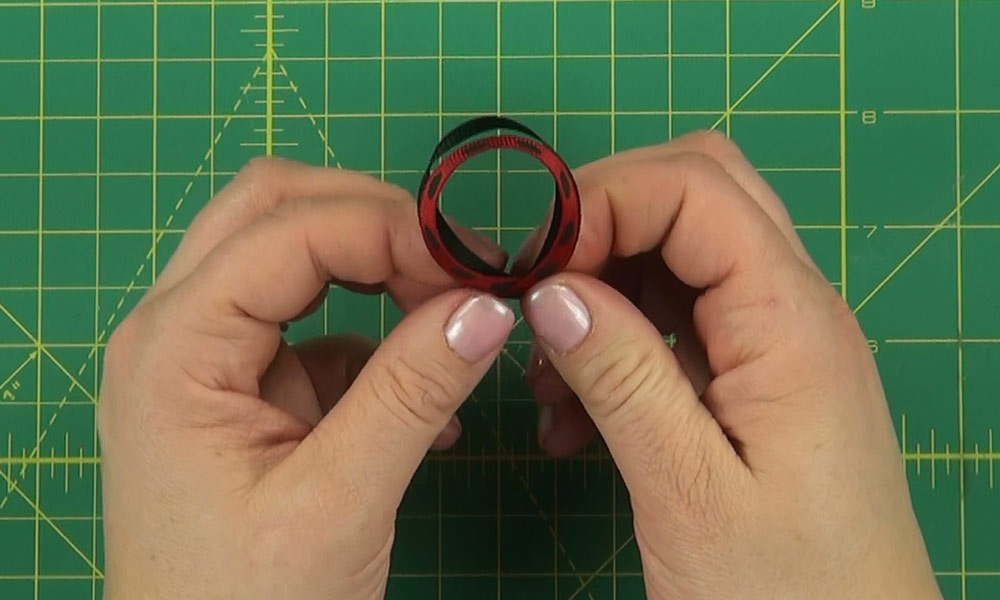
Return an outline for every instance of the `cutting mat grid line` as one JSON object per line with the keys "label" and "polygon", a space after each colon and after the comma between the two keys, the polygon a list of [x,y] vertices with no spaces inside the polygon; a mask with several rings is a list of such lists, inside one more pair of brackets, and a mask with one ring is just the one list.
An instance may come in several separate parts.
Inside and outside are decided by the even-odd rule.
{"label": "cutting mat grid line", "polygon": [[[99,449],[94,406],[106,336],[150,286],[199,208],[254,155],[269,154],[362,171],[415,190],[427,153],[444,130],[473,114],[500,112],[517,116],[553,142],[573,165],[713,126],[736,140],[780,195],[819,266],[859,315],[883,377],[917,511],[939,581],[948,600],[1000,596],[997,507],[994,429],[1000,421],[1000,309],[993,257],[1000,247],[1000,89],[996,88],[1000,3],[983,0],[596,0],[458,1],[454,0],[48,1],[0,3],[0,425],[0,537],[15,542],[0,548],[0,598],[100,598],[103,582]],[[641,573],[625,489],[605,450],[595,444],[574,460],[548,461],[535,442],[534,408],[521,378],[530,348],[530,333],[521,322],[502,356],[461,412],[465,433],[455,449],[427,459],[402,503],[389,598],[526,597],[642,598]],[[448,213],[514,251],[542,217],[549,183],[543,170],[518,156],[479,157],[455,176],[443,202]],[[337,288],[318,313],[290,328],[291,340],[342,330],[384,337],[402,315],[385,297],[363,298]]]}

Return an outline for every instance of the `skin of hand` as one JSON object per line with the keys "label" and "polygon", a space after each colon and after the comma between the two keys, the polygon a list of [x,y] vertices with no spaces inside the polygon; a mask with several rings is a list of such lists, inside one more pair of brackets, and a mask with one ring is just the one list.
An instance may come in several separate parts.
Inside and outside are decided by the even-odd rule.
{"label": "skin of hand", "polygon": [[[569,454],[588,442],[597,427],[612,454],[630,494],[648,598],[657,599],[941,598],[912,509],[893,427],[874,361],[854,315],[807,255],[780,200],[736,148],[722,135],[697,133],[662,146],[629,151],[585,166],[576,173],[583,201],[583,227],[570,270],[536,286],[521,302],[538,344],[528,379],[539,403],[539,443],[553,455]],[[531,259],[535,235],[521,254],[521,262]],[[663,339],[666,333],[677,335],[673,350]]]}
{"label": "skin of hand", "polygon": [[[198,215],[155,285],[112,335],[106,350],[99,423],[103,454],[106,598],[374,599],[384,597],[396,511],[405,489],[428,448],[452,445],[461,429],[453,414],[494,360],[514,323],[511,308],[489,296],[455,289],[424,248],[413,202],[405,191],[361,175],[275,161],[256,161],[246,168]],[[331,280],[364,292],[387,291],[409,313],[378,347],[359,337],[333,336],[289,346],[281,340],[281,324],[318,307]],[[465,230],[463,240],[493,264],[503,265],[507,255]]]}

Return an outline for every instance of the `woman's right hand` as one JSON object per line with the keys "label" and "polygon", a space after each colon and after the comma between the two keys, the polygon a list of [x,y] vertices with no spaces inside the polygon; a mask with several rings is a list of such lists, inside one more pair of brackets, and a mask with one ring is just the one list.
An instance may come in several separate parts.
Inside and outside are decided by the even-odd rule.
{"label": "woman's right hand", "polygon": [[[780,200],[731,143],[717,134],[694,134],[662,146],[622,153],[582,168],[577,175],[583,199],[583,230],[570,270],[538,285],[522,302],[540,350],[529,379],[540,405],[540,443],[553,454],[566,454],[586,442],[597,425],[630,492],[648,596],[652,599],[742,598],[940,598],[913,511],[886,401],[868,345],[853,314],[806,253]],[[663,339],[666,333],[677,335],[673,350]]]}

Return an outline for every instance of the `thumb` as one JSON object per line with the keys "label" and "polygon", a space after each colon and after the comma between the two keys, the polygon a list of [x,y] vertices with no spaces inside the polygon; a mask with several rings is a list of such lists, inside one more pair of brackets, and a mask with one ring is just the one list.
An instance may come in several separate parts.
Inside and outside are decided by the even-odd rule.
{"label": "thumb", "polygon": [[538,284],[523,300],[525,316],[553,366],[576,393],[606,441],[635,502],[693,502],[692,491],[705,492],[721,478],[707,476],[726,467],[742,465],[716,421],[700,401],[662,335],[631,302],[606,284],[588,276],[568,273]]}
{"label": "thumb", "polygon": [[371,498],[400,498],[423,457],[489,368],[513,328],[514,316],[510,307],[492,296],[457,289],[427,302],[405,317],[379,347],[358,375],[353,384],[298,449],[313,466],[333,461],[334,470],[349,476],[353,481],[367,481],[380,488],[368,491]]}

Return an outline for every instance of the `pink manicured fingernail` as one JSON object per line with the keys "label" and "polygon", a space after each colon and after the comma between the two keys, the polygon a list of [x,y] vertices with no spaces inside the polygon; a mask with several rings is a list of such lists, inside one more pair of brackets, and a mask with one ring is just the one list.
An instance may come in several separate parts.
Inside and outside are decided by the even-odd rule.
{"label": "pink manicured fingernail", "polygon": [[469,299],[455,311],[444,328],[444,332],[448,346],[467,362],[475,363],[487,356],[505,341],[513,326],[514,320],[513,312],[508,306],[492,296],[480,295]]}
{"label": "pink manicured fingernail", "polygon": [[558,352],[567,352],[573,349],[583,341],[591,328],[591,319],[589,311],[580,298],[568,287],[560,283],[549,283],[536,288],[528,296],[526,304],[526,316],[534,332]]}

